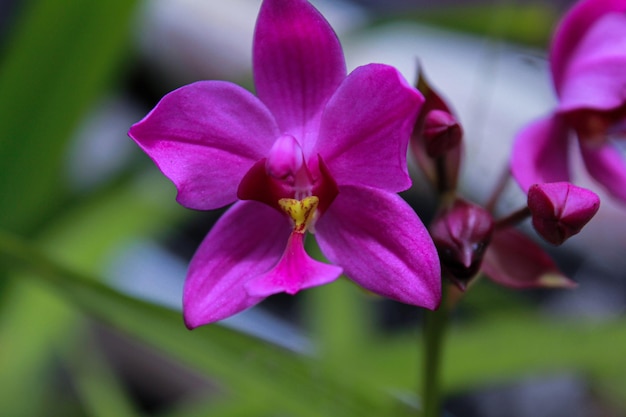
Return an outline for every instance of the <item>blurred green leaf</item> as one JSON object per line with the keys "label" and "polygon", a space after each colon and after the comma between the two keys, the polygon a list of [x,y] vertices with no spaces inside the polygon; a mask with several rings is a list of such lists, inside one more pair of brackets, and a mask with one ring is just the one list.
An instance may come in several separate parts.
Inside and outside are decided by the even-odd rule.
{"label": "blurred green leaf", "polygon": [[52,359],[64,342],[59,336],[68,325],[67,319],[71,312],[68,307],[35,282],[29,280],[21,281],[25,278],[23,274],[18,276],[5,289],[8,294],[0,310],[0,380],[0,414],[15,417],[27,417],[41,415],[46,405],[44,401],[47,396],[46,387],[51,385]]}
{"label": "blurred green leaf", "polygon": [[330,415],[357,416],[378,415],[380,404],[344,385],[316,373],[316,364],[312,359],[302,357],[237,332],[218,325],[206,326],[191,333],[184,328],[180,313],[128,297],[90,278],[61,266],[15,237],[0,233],[0,250],[11,263],[16,263],[32,269],[39,275],[47,278],[45,282],[52,284],[69,301],[92,315],[176,357],[183,363],[212,377],[225,384],[225,389],[232,389],[235,401],[241,400],[240,396],[253,396],[252,401],[264,401],[273,406],[275,411],[284,411],[291,415],[308,416]]}
{"label": "blurred green leaf", "polygon": [[114,78],[129,48],[129,31],[136,0],[113,0],[104,2],[63,0],[52,1],[41,0],[28,2],[0,61],[0,163],[2,167],[0,171],[0,228],[31,233],[41,226],[51,211],[57,210],[65,195],[62,179],[62,165],[66,145],[79,119],[94,100]]}
{"label": "blurred green leaf", "polygon": [[449,352],[444,368],[444,382],[451,389],[496,379],[504,379],[527,374],[532,372],[540,374],[552,372],[577,371],[599,378],[612,378],[616,372],[626,375],[626,359],[622,347],[626,345],[626,321],[622,318],[603,321],[596,321],[580,319],[556,319],[529,312],[525,314],[504,315],[494,315],[488,320],[459,328],[450,335]]}
{"label": "blurred green leaf", "polygon": [[[325,378],[339,382],[342,386],[349,386],[351,391],[384,409],[388,410],[397,401],[377,385],[377,377],[364,371],[362,362],[376,359],[363,354],[370,351],[361,349],[371,342],[373,324],[372,311],[367,309],[373,305],[366,302],[368,297],[364,290],[346,278],[342,277],[333,283],[308,289],[303,295],[305,303],[304,315],[311,330],[311,337],[316,343],[318,351],[316,371]],[[338,415],[333,412],[334,397],[320,398],[321,415]],[[336,392],[335,397],[342,394]]]}
{"label": "blurred green leaf", "polygon": [[96,344],[90,341],[85,345],[84,343],[74,344],[72,348],[68,349],[64,359],[70,374],[74,386],[87,414],[92,417],[141,417],[141,414],[130,399],[121,382],[108,365]]}
{"label": "blurred green leaf", "polygon": [[[312,337],[318,344],[321,354],[321,359],[327,367],[331,369],[342,366],[347,367],[355,354],[355,347],[368,343],[372,337],[373,327],[373,315],[366,302],[367,292],[343,276],[331,284],[312,288],[304,292],[305,302],[304,317],[309,321],[308,325],[312,331]],[[313,258],[326,262],[319,248],[313,239],[307,239],[307,250]]]}
{"label": "blurred green leaf", "polygon": [[[34,410],[43,406],[42,401],[36,401],[51,382],[48,378],[55,353],[68,349],[69,336],[82,330],[82,322],[78,320],[74,311],[54,292],[37,281],[31,280],[28,273],[12,273],[10,277],[10,285],[5,287],[6,297],[0,311],[0,385],[5,387],[0,393],[0,411],[14,417],[36,415]],[[95,271],[118,250],[120,245],[142,236],[152,235],[188,213],[175,204],[170,188],[166,186],[164,179],[155,173],[120,185],[92,196],[76,204],[61,217],[40,232],[39,244],[56,257],[76,269],[88,273]],[[33,401],[25,401],[26,392]]]}
{"label": "blurred green leaf", "polygon": [[231,417],[255,417],[272,416],[276,415],[274,406],[263,400],[260,401],[248,398],[244,398],[238,401],[234,401],[227,399],[219,399],[211,398],[208,400],[197,402],[188,402],[179,406],[175,409],[159,415],[159,417],[204,417],[208,416]]}
{"label": "blurred green leaf", "polygon": [[456,4],[448,7],[442,6],[426,8],[400,16],[392,15],[380,22],[387,22],[390,17],[394,21],[409,19],[431,25],[493,38],[499,40],[506,40],[541,47],[546,46],[558,17],[558,11],[556,7],[546,2],[497,2],[490,4]]}
{"label": "blurred green leaf", "polygon": [[[551,318],[529,311],[515,313],[494,311],[491,316],[483,316],[480,320],[454,324],[446,338],[446,344],[444,352],[442,382],[445,392],[467,389],[496,381],[505,381],[529,375],[545,375],[578,372],[601,381],[615,381],[616,375],[624,375],[626,371],[626,358],[621,347],[626,346],[626,322],[624,318],[602,321]],[[400,391],[411,392],[418,381],[410,369],[420,370],[418,360],[422,352],[422,340],[416,332],[398,337],[379,340],[375,345],[365,346],[363,354],[375,359],[362,364],[367,373],[378,376],[378,381],[381,386],[393,387]]]}

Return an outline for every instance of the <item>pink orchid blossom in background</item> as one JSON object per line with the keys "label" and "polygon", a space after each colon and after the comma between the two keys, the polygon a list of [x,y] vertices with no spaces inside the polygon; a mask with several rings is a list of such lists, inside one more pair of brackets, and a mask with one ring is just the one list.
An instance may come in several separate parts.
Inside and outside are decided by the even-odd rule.
{"label": "pink orchid blossom in background", "polygon": [[[254,34],[253,65],[256,96],[236,85],[220,81],[203,81],[184,86],[166,95],[146,117],[131,128],[129,134],[178,189],[177,202],[191,209],[211,210],[234,203],[209,232],[192,259],[184,287],[183,310],[186,325],[190,328],[220,320],[253,306],[272,294],[282,292],[293,294],[302,289],[331,282],[342,273],[371,292],[399,301],[432,309],[439,305],[441,288],[439,262],[434,244],[415,212],[396,193],[411,187],[406,164],[407,142],[424,98],[394,68],[379,64],[362,65],[347,76],[342,49],[333,30],[317,10],[304,0],[263,0]],[[313,233],[329,264],[313,260],[304,249],[304,237]]]}
{"label": "pink orchid blossom in background", "polygon": [[511,163],[512,173],[525,192],[534,184],[570,180],[569,146],[571,137],[576,137],[583,160],[589,174],[619,200],[626,203],[626,158],[614,142],[618,137],[626,134],[626,0],[584,0],[577,3],[566,15],[556,30],[550,50],[550,64],[553,82],[559,102],[557,107],[552,114],[530,124],[519,133],[515,141]]}

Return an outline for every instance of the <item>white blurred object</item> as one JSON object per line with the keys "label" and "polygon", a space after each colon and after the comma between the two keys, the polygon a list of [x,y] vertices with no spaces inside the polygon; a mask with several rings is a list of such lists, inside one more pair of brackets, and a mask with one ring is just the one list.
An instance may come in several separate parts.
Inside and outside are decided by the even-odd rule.
{"label": "white blurred object", "polygon": [[155,244],[147,241],[138,241],[117,250],[111,262],[107,264],[107,269],[105,273],[112,285],[126,293],[134,296],[174,310],[181,310],[183,282],[186,274],[187,266],[185,262],[174,255]]}
{"label": "white blurred object", "polygon": [[354,35],[344,43],[349,66],[353,67],[371,62],[380,62],[395,66],[403,73],[409,82],[414,84],[417,77],[417,67],[418,59],[428,80],[449,102],[459,116],[465,132],[466,154],[461,187],[482,198],[486,198],[486,192],[499,177],[507,161],[514,135],[525,123],[549,111],[555,104],[544,61],[533,58],[542,55],[536,51],[515,49],[509,45],[503,45],[486,39],[409,23],[393,23]]}
{"label": "white blurred object", "polygon": [[[252,43],[255,24],[261,0],[231,0],[224,2],[201,0],[146,0],[140,17],[137,34],[139,50],[149,62],[181,84],[204,79],[222,79],[236,81],[248,78],[251,72]],[[355,6],[339,1],[320,0],[312,2],[325,16],[339,35],[355,28],[366,20],[364,12]]]}
{"label": "white blurred object", "polygon": [[136,150],[136,146],[127,135],[129,127],[143,117],[144,113],[142,108],[123,96],[108,96],[96,104],[82,121],[76,130],[68,150],[67,175],[68,184],[77,190],[86,190],[101,185],[113,177],[127,166]]}
{"label": "white blurred object", "polygon": [[[126,247],[120,248],[108,265],[105,275],[112,286],[129,295],[144,300],[175,310],[180,311],[182,306],[183,287],[187,269],[187,262],[150,241],[137,241]],[[311,342],[298,329],[284,321],[277,318],[259,308],[253,308],[221,321],[219,324],[259,338],[282,347],[304,354],[312,353],[313,349]]]}

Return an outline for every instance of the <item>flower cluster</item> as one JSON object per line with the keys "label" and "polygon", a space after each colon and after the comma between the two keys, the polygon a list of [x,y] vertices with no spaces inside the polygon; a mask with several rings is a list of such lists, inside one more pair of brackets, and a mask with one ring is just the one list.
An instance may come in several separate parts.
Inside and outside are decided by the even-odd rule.
{"label": "flower cluster", "polygon": [[550,58],[553,80],[560,104],[550,116],[532,123],[521,131],[515,141],[511,162],[511,172],[527,195],[527,206],[497,220],[493,210],[498,193],[483,207],[458,197],[455,190],[460,162],[459,139],[440,141],[443,152],[433,154],[428,120],[439,121],[440,130],[450,125],[451,136],[460,135],[461,130],[448,105],[433,89],[420,72],[418,87],[426,97],[424,108],[431,112],[418,118],[411,148],[420,166],[441,196],[442,205],[430,229],[441,259],[444,272],[463,291],[480,270],[498,283],[512,287],[569,287],[575,284],[559,272],[556,265],[538,244],[513,227],[523,219],[530,217],[535,231],[547,242],[557,246],[579,232],[598,210],[600,201],[596,193],[570,184],[569,141],[571,135],[576,135],[581,155],[590,174],[618,199],[626,202],[626,166],[623,155],[613,142],[626,132],[626,2],[611,0],[582,0],[564,18],[554,35]]}
{"label": "flower cluster", "polygon": [[[438,212],[429,229],[438,251],[444,275],[464,292],[480,271],[497,283],[513,288],[546,287],[572,287],[576,284],[561,273],[554,262],[539,245],[514,227],[519,222],[530,217],[537,233],[550,244],[559,245],[582,229],[598,210],[600,202],[598,196],[590,191],[567,182],[534,183],[528,188],[526,206],[508,215],[497,219],[493,209],[500,190],[483,206],[468,201],[457,194],[456,185],[461,162],[462,129],[451,108],[429,83],[421,70],[417,84],[425,96],[424,113],[418,118],[412,137],[412,150],[416,160],[439,195],[440,205]],[[432,135],[428,128],[428,119],[440,121],[436,136]]]}

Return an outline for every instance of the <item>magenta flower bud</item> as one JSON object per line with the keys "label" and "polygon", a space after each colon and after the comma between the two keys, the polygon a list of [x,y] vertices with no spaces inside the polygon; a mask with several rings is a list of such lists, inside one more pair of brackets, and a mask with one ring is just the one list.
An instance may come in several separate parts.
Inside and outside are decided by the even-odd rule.
{"label": "magenta flower bud", "polygon": [[528,194],[528,206],[532,215],[532,223],[536,231],[547,241],[555,245],[559,245],[572,236],[578,233],[598,211],[600,203],[599,197],[594,193],[586,189],[575,186],[567,182],[557,182],[553,183],[536,184],[530,187]]}
{"label": "magenta flower bud", "polygon": [[430,228],[430,232],[438,252],[442,268],[448,272],[454,282],[461,290],[465,290],[467,284],[472,277],[476,275],[480,268],[484,254],[491,240],[494,228],[493,216],[486,209],[463,200],[456,200],[452,206],[441,213],[433,222]]}
{"label": "magenta flower bud", "polygon": [[451,150],[457,148],[461,143],[463,132],[461,126],[454,116],[448,112],[443,110],[432,110],[426,115],[423,136],[425,143],[426,152],[432,158],[436,158],[442,156]]}
{"label": "magenta flower bud", "polygon": [[419,76],[417,82],[417,88],[424,95],[425,101],[414,127],[410,142],[410,149],[418,165],[425,175],[427,180],[431,183],[438,192],[442,194],[456,189],[460,169],[462,153],[462,129],[457,119],[453,116],[454,112],[443,97],[442,98],[425,77],[423,70],[419,67]]}

